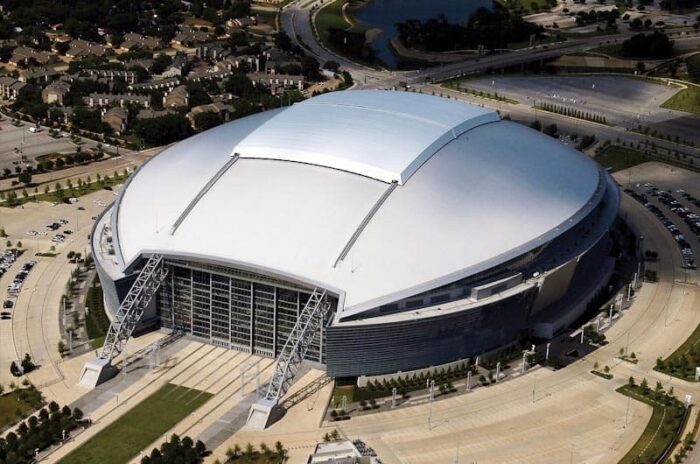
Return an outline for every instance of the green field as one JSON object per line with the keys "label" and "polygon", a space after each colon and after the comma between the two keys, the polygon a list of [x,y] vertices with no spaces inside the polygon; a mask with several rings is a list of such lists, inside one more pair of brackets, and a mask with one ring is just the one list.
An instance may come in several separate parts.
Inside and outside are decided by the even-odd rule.
{"label": "green field", "polygon": [[20,399],[19,394],[19,390],[15,390],[15,391],[1,395],[0,396],[0,431],[9,424],[13,423],[21,418],[25,417],[32,408],[30,404]]}
{"label": "green field", "polygon": [[632,149],[614,145],[610,145],[601,152],[595,156],[596,161],[604,167],[609,167],[614,172],[626,169],[649,161],[653,161],[653,158],[639,151]]}
{"label": "green field", "polygon": [[676,160],[651,154],[647,154],[632,148],[623,147],[616,145],[609,145],[600,152],[595,155],[596,161],[604,167],[609,168],[614,172],[622,170],[647,162],[653,161],[667,164],[696,172],[700,172],[700,168],[696,166],[676,161]]}
{"label": "green field", "polygon": [[700,114],[700,87],[694,86],[690,86],[686,89],[678,92],[660,106],[664,108],[677,110],[691,113]]}
{"label": "green field", "polygon": [[194,411],[203,405],[212,395],[208,393],[171,384],[167,384],[134,407],[128,412],[60,461],[61,464],[122,464],[128,462],[143,450]]}
{"label": "green field", "polygon": [[[363,1],[356,1],[336,0],[328,4],[319,10],[315,17],[314,22],[317,31],[323,44],[328,46],[328,30],[332,28],[342,29],[355,32],[362,32],[366,29],[362,25],[355,21],[352,11],[363,6]],[[350,22],[345,19],[342,9],[345,3],[350,3],[346,9],[346,15]]]}
{"label": "green field", "polygon": [[635,400],[643,402],[653,407],[652,416],[640,438],[618,464],[634,464],[640,462],[656,462],[662,455],[666,448],[678,439],[683,421],[684,407],[682,403],[673,397],[667,397],[661,392],[658,396],[651,390],[644,394],[639,386],[632,387],[626,385],[617,389],[618,392]]}
{"label": "green field", "polygon": [[524,15],[545,11],[547,11],[551,8],[556,5],[556,1],[550,0],[496,0],[497,2],[511,11],[517,13]]}

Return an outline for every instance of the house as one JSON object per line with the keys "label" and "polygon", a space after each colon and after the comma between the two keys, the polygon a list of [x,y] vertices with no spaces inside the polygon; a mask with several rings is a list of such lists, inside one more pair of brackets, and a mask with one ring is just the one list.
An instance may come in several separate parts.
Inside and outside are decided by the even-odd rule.
{"label": "house", "polygon": [[278,71],[285,66],[290,65],[301,65],[300,61],[294,57],[290,56],[281,50],[273,47],[263,52],[263,56],[265,60],[265,72],[271,73]]}
{"label": "house", "polygon": [[55,103],[62,106],[64,104],[64,100],[69,91],[70,91],[71,85],[70,83],[65,81],[60,80],[50,84],[42,90],[42,102],[49,104]]}
{"label": "house", "polygon": [[188,47],[192,46],[198,43],[207,42],[210,37],[209,33],[200,29],[188,27],[182,27],[177,35],[172,39],[171,44],[178,45]]}
{"label": "house", "polygon": [[120,107],[114,107],[106,111],[102,116],[102,121],[108,124],[112,129],[116,135],[121,135],[126,129],[127,122],[128,118],[128,114],[126,110]]}
{"label": "house", "polygon": [[169,90],[175,87],[180,84],[180,79],[176,77],[171,77],[173,78],[157,79],[146,82],[134,84],[128,86],[129,90],[162,90],[164,89]]}
{"label": "house", "polygon": [[273,94],[277,93],[279,89],[294,88],[298,90],[303,90],[305,80],[302,75],[270,74],[263,73],[248,73],[247,77],[252,81],[254,85],[262,85],[270,89],[271,93]]}
{"label": "house", "polygon": [[177,112],[173,110],[169,109],[161,110],[154,110],[149,108],[140,110],[137,114],[136,119],[150,119],[164,116],[172,114],[177,114]]}
{"label": "house", "polygon": [[150,107],[150,97],[142,95],[122,94],[113,94],[91,93],[84,100],[87,105],[92,108],[97,107],[117,105],[123,107],[129,104],[133,104],[147,108]]}
{"label": "house", "polygon": [[67,34],[63,33],[47,33],[46,35],[52,43],[51,48],[52,52],[57,53],[62,48],[62,44],[67,44],[73,40],[71,36]]}
{"label": "house", "polygon": [[151,71],[155,60],[148,58],[138,58],[140,59],[135,59],[127,61],[123,63],[125,68],[130,69],[136,66],[140,67],[144,69],[149,73]]}
{"label": "house", "polygon": [[82,58],[92,56],[100,57],[108,55],[108,50],[105,46],[80,39],[75,39],[70,42],[68,51],[66,52],[66,56],[72,58]]}
{"label": "house", "polygon": [[40,65],[46,65],[57,61],[56,56],[49,52],[35,49],[30,47],[21,46],[14,49],[8,63],[18,66],[26,66],[33,62],[35,62]]}
{"label": "house", "polygon": [[182,76],[187,65],[187,56],[180,54],[178,54],[173,57],[172,63],[161,73],[160,77],[164,78],[168,78],[173,77]]}
{"label": "house", "polygon": [[220,44],[212,43],[207,43],[196,46],[196,56],[201,59],[205,60],[210,59],[208,60],[219,61],[231,55],[231,51],[226,47]]}
{"label": "house", "polygon": [[136,71],[122,70],[98,69],[86,69],[82,71],[90,77],[95,78],[104,78],[109,82],[113,82],[115,78],[122,80],[128,84],[134,84],[138,82],[138,75]]}
{"label": "house", "polygon": [[203,66],[189,73],[186,78],[188,81],[199,82],[203,80],[222,80],[234,74],[234,71],[229,70],[224,67],[214,66],[211,67],[207,66]]}
{"label": "house", "polygon": [[44,82],[48,82],[56,77],[60,74],[52,68],[32,68],[30,69],[23,69],[19,71],[19,80],[23,82],[34,83]]}
{"label": "house", "polygon": [[229,121],[231,114],[235,112],[235,108],[233,106],[220,102],[194,106],[186,115],[186,117],[192,127],[196,129],[196,115],[207,112],[213,112],[219,114],[223,121]]}
{"label": "house", "polygon": [[120,45],[119,50],[125,52],[133,49],[137,49],[149,51],[153,51],[162,48],[163,44],[157,37],[147,36],[135,33],[128,33],[124,35],[124,40]]}
{"label": "house", "polygon": [[241,18],[235,18],[227,20],[226,25],[228,28],[235,29],[240,29],[256,25],[258,23],[254,17],[243,17]]}
{"label": "house", "polygon": [[163,97],[163,107],[187,107],[189,102],[189,95],[186,86],[181,85],[172,89],[167,95]]}
{"label": "house", "polygon": [[29,84],[19,81],[19,80],[9,76],[0,77],[0,95],[5,99],[10,101],[14,101],[19,95],[23,91],[29,88]]}
{"label": "house", "polygon": [[260,60],[257,56],[251,55],[241,55],[239,56],[230,56],[221,62],[216,64],[218,66],[222,66],[229,70],[238,69],[243,65],[247,65],[248,69],[253,72],[260,72]]}

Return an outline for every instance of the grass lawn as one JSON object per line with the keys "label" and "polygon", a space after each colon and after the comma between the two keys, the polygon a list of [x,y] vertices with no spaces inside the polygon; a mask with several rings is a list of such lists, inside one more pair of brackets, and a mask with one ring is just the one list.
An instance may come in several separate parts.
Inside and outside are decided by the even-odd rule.
{"label": "grass lawn", "polygon": [[669,159],[646,154],[635,149],[614,145],[610,145],[595,156],[595,160],[604,167],[611,168],[612,172],[617,172],[646,162],[655,161],[697,172],[700,170],[696,167]]}
{"label": "grass lawn", "polygon": [[[359,8],[363,5],[362,1],[335,0],[334,2],[328,4],[319,10],[315,17],[314,23],[322,42],[329,47],[328,38],[328,30],[334,28],[346,30],[354,32],[362,32],[366,29],[354,19],[353,10]],[[349,4],[345,11],[346,15],[350,22],[348,22],[343,14],[343,5],[348,2]]]}
{"label": "grass lawn", "polygon": [[664,108],[671,109],[693,113],[700,114],[700,87],[694,86],[690,86],[686,89],[678,92],[661,105]]}
{"label": "grass lawn", "polygon": [[0,396],[0,429],[2,429],[9,424],[13,423],[20,418],[25,417],[32,408],[31,405],[21,400],[17,390]]}
{"label": "grass lawn", "polygon": [[354,386],[339,386],[334,389],[331,402],[332,405],[338,404],[342,404],[342,397],[346,395],[346,400],[348,404],[354,401],[353,395],[354,391]]}
{"label": "grass lawn", "polygon": [[654,159],[639,151],[633,149],[612,145],[611,145],[595,156],[596,161],[602,165],[602,166],[611,168],[613,172],[623,170]]}
{"label": "grass lawn", "polygon": [[698,326],[686,341],[675,351],[668,357],[657,364],[655,370],[689,381],[695,381],[695,368],[700,360],[700,326]]}
{"label": "grass lawn", "polygon": [[617,389],[618,392],[635,400],[643,402],[653,407],[653,412],[650,420],[641,436],[635,444],[618,464],[633,464],[639,462],[656,462],[662,455],[666,449],[680,438],[678,434],[682,432],[681,427],[683,426],[685,406],[675,398],[670,398],[667,402],[662,398],[655,400],[653,392],[649,391],[645,396],[642,392],[641,387],[625,385]]}
{"label": "grass lawn", "polygon": [[114,422],[60,461],[61,464],[122,464],[128,462],[187,416],[200,407],[212,396],[211,394],[170,384],[166,384]]}
{"label": "grass lawn", "polygon": [[556,5],[556,1],[548,0],[496,0],[497,2],[511,11],[524,15],[547,11],[551,8]]}

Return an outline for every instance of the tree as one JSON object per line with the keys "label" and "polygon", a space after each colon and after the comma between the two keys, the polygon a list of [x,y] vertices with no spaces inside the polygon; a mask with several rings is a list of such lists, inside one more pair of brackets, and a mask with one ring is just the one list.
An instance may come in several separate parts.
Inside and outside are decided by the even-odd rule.
{"label": "tree", "polygon": [[326,61],[323,65],[323,69],[329,70],[335,73],[339,73],[339,66],[338,62],[331,60],[330,61]]}
{"label": "tree", "polygon": [[635,380],[633,376],[630,376],[628,380],[628,384],[630,387],[634,387],[635,385]]}
{"label": "tree", "polygon": [[21,182],[25,184],[30,184],[32,179],[32,175],[30,171],[28,170],[24,170],[19,174],[18,178],[19,182]]}
{"label": "tree", "polygon": [[136,120],[133,125],[133,133],[144,140],[148,145],[163,145],[177,141],[187,137],[192,134],[192,130],[188,122],[182,114],[177,113],[175,114],[170,114],[155,118]]}
{"label": "tree", "polygon": [[556,124],[552,124],[545,126],[542,130],[543,133],[550,136],[555,138],[558,137],[558,128]]}
{"label": "tree", "polygon": [[35,366],[29,353],[25,353],[25,355],[21,363],[23,369],[25,374],[31,372],[35,367]]}
{"label": "tree", "polygon": [[195,115],[195,125],[198,131],[204,131],[217,126],[223,123],[223,119],[218,113],[210,111],[206,111]]}

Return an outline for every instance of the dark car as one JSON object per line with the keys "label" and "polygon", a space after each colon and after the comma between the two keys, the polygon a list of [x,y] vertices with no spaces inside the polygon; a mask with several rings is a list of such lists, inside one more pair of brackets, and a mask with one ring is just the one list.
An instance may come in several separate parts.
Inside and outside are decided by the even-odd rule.
{"label": "dark car", "polygon": [[11,300],[5,300],[3,304],[3,309],[9,309],[13,308],[14,304]]}

